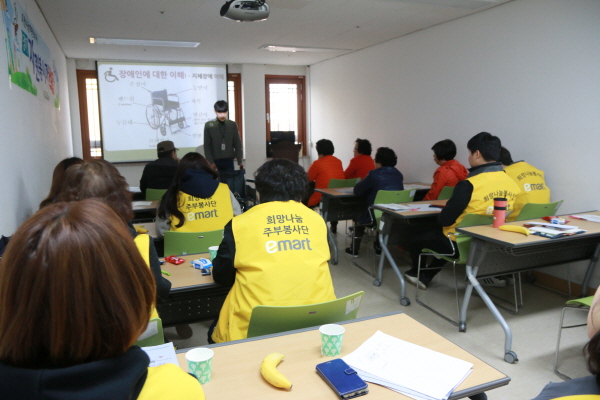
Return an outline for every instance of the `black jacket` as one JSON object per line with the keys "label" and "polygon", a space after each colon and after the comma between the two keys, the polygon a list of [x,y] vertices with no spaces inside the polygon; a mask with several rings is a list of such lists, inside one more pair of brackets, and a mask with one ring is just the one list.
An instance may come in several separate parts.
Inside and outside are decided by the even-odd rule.
{"label": "black jacket", "polygon": [[178,166],[178,162],[170,156],[160,158],[147,164],[144,168],[142,176],[140,180],[140,189],[143,195],[145,196],[147,188],[158,189],[168,189],[172,182]]}
{"label": "black jacket", "polygon": [[[366,196],[367,202],[369,206],[374,204],[375,198],[379,190],[404,190],[402,173],[394,167],[381,167],[370,171],[365,179],[358,182],[354,188],[354,194],[358,196]],[[367,224],[373,220],[369,213],[368,209],[366,212],[362,214],[358,220],[359,224]]]}

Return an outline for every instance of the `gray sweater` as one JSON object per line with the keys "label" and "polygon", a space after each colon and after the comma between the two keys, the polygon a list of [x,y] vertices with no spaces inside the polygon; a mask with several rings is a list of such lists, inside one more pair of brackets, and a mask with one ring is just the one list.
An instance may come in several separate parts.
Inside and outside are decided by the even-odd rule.
{"label": "gray sweater", "polygon": [[243,164],[243,150],[236,122],[226,119],[223,123],[216,119],[206,122],[204,130],[204,148],[205,156],[209,163],[213,164],[215,159],[230,158],[236,157],[238,164]]}

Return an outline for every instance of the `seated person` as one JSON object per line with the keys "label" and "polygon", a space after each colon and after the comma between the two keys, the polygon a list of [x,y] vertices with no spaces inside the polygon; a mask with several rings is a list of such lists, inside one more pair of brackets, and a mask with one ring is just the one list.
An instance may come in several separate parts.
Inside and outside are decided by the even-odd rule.
{"label": "seated person", "polygon": [[144,197],[146,196],[146,188],[159,189],[167,189],[171,184],[178,165],[177,149],[172,141],[164,141],[157,144],[157,151],[158,159],[147,164],[144,168],[142,176],[140,180],[140,189]]}
{"label": "seated person", "polygon": [[[315,189],[327,188],[331,179],[345,179],[342,163],[339,159],[333,156],[334,152],[334,145],[329,139],[322,139],[316,142],[316,148],[318,155],[318,159],[313,162],[309,168],[308,173],[308,178],[309,182],[315,182]],[[320,202],[322,194],[315,191],[310,197],[308,201],[308,207],[316,207]],[[331,232],[336,234],[338,221],[330,221]]]}
{"label": "seated person", "polygon": [[204,156],[191,151],[182,158],[177,169],[173,182],[163,197],[157,209],[156,229],[157,237],[163,237],[166,230],[186,232],[201,232],[219,230],[236,215],[242,214],[240,205],[227,185],[217,180],[217,173],[210,165]]}
{"label": "seated person", "polygon": [[224,342],[246,338],[251,311],[256,305],[285,306],[305,305],[334,300],[335,295],[328,263],[330,255],[327,239],[327,228],[321,216],[301,203],[308,184],[306,173],[301,166],[286,159],[275,159],[264,164],[255,172],[255,184],[261,203],[235,218],[225,226],[224,237],[213,263],[213,276],[216,283],[232,287],[223,305],[218,319],[209,330],[209,342]]}
{"label": "seated person", "polygon": [[544,172],[538,169],[524,161],[513,162],[511,154],[506,148],[502,147],[500,155],[500,161],[504,167],[504,171],[517,183],[521,190],[515,202],[513,212],[508,215],[506,221],[512,221],[516,220],[524,205],[528,203],[550,203],[550,190],[546,184],[544,176]]}
{"label": "seated person", "polygon": [[590,339],[584,348],[587,358],[587,366],[588,370],[592,375],[584,377],[556,383],[551,382],[547,384],[539,395],[532,400],[573,399],[592,399],[600,398],[600,308],[599,304],[600,298],[600,286],[595,293],[593,302],[588,314],[587,332]]}
{"label": "seated person", "polygon": [[344,171],[345,179],[351,179],[356,178],[365,179],[368,173],[375,168],[375,164],[371,156],[372,150],[371,143],[366,139],[360,139],[360,138],[355,141],[354,152],[354,156],[351,160],[346,170]]}
{"label": "seated person", "polygon": [[[379,190],[404,190],[403,183],[403,175],[395,166],[397,163],[397,157],[395,153],[392,149],[386,147],[382,147],[377,150],[375,158],[376,169],[372,170],[365,179],[357,183],[354,189],[354,194],[358,196],[366,196],[368,206],[373,205],[377,194]],[[359,218],[355,227],[354,240],[353,245],[345,249],[345,253],[354,257],[358,257],[360,246],[366,226],[374,226],[375,222],[375,217],[368,208]],[[377,254],[381,254],[381,248],[377,239],[374,246]]]}
{"label": "seated person", "polygon": [[433,183],[430,190],[422,200],[433,200],[437,199],[440,193],[445,186],[455,187],[458,182],[466,179],[468,172],[466,168],[461,163],[454,159],[457,151],[454,142],[448,139],[437,142],[432,148],[434,162],[439,166],[434,173],[433,178]]}
{"label": "seated person", "polygon": [[39,207],[42,208],[52,203],[54,199],[59,193],[60,187],[64,178],[65,172],[71,165],[80,164],[84,162],[83,160],[77,157],[70,157],[72,158],[67,158],[58,163],[54,169],[50,191],[47,197],[41,202]]}
{"label": "seated person", "polygon": [[150,360],[145,352],[133,344],[146,329],[155,300],[154,278],[148,268],[138,268],[144,262],[119,215],[101,200],[89,199],[82,201],[47,205],[24,223],[14,234],[0,265],[0,389],[5,399],[135,399],[139,400],[160,399],[204,399],[203,389],[197,380],[173,364],[149,367]]}
{"label": "seated person", "polygon": [[148,235],[138,235],[131,222],[133,215],[131,194],[128,190],[128,186],[125,179],[112,164],[102,160],[92,160],[82,164],[74,165],[67,170],[59,195],[55,198],[55,202],[76,201],[91,198],[95,198],[103,201],[111,207],[121,219],[123,225],[128,227],[132,237],[136,238],[136,243],[146,263],[145,268],[150,267],[157,285],[157,299],[162,300],[167,299],[171,286],[171,282],[164,278],[161,272],[159,259],[153,242]]}
{"label": "seated person", "polygon": [[493,208],[495,193],[502,193],[507,199],[507,210],[512,210],[517,196],[520,190],[514,181],[504,173],[502,166],[499,161],[501,142],[499,138],[486,132],[482,132],[469,139],[467,146],[469,153],[469,163],[471,167],[467,179],[459,182],[456,186],[452,196],[438,216],[437,220],[440,228],[433,230],[429,228],[410,237],[408,245],[412,260],[412,268],[404,274],[408,282],[425,290],[433,278],[445,264],[445,260],[435,258],[428,268],[422,268],[418,280],[417,276],[419,256],[423,249],[427,248],[442,254],[454,254],[456,247],[455,242],[450,243],[447,235],[454,235],[456,227],[462,220],[467,213],[484,215],[493,213]]}

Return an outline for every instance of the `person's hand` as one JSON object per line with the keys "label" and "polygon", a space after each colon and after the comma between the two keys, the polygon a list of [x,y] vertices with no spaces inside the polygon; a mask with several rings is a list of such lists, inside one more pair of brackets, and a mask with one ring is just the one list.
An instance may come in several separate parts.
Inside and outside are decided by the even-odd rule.
{"label": "person's hand", "polygon": [[210,164],[210,165],[213,170],[217,171],[217,167],[216,164],[212,163],[214,164]]}
{"label": "person's hand", "polygon": [[239,170],[244,169],[244,165],[243,164],[239,164],[239,169],[241,169]]}

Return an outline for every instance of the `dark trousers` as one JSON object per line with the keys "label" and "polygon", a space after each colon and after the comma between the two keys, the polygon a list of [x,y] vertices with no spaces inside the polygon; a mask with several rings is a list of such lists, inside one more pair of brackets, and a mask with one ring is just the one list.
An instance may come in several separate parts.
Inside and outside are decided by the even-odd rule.
{"label": "dark trousers", "polygon": [[234,158],[224,158],[220,159],[215,159],[214,162],[219,172],[229,171],[233,171],[234,169]]}
{"label": "dark trousers", "polygon": [[[443,233],[441,229],[433,229],[429,228],[418,231],[410,237],[407,243],[407,247],[409,248],[412,262],[412,271],[416,272],[418,268],[419,257],[423,249],[429,249],[442,254],[457,254],[455,249],[456,245],[454,241],[451,242]],[[443,267],[446,263],[446,261],[442,259],[433,258],[433,261],[425,268],[436,268],[424,272],[431,278],[439,272],[439,268]],[[426,265],[422,265],[422,274],[424,266]]]}

